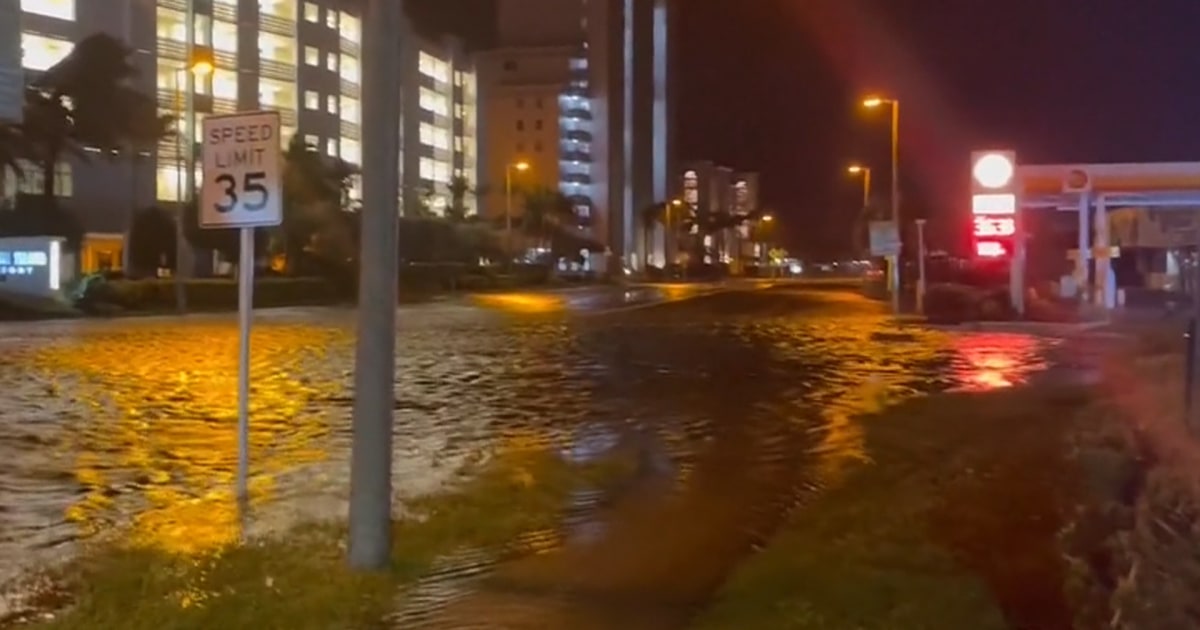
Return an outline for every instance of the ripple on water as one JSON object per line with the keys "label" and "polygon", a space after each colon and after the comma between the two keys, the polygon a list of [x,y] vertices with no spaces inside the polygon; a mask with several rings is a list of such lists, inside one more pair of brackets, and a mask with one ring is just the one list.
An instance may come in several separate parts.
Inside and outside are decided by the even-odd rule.
{"label": "ripple on water", "polygon": [[[705,541],[703,532],[688,536],[694,523],[706,522],[743,543],[720,547],[738,553],[762,543],[785,513],[840,476],[849,464],[868,458],[858,417],[898,398],[941,389],[1011,386],[1041,367],[1041,343],[1023,336],[953,335],[922,331],[899,333],[875,307],[849,298],[754,294],[573,321],[557,316],[498,317],[470,308],[425,309],[403,319],[398,348],[395,483],[399,497],[434,492],[466,462],[496,448],[550,449],[583,461],[634,440],[646,477],[661,480],[673,507],[636,513],[660,521],[654,536],[677,526],[681,540]],[[114,531],[140,542],[180,552],[199,551],[232,540],[239,532],[230,493],[236,464],[236,331],[230,320],[166,320],[78,324],[14,338],[0,357],[0,387],[11,393],[0,424],[0,557],[20,559],[8,571],[72,550],[73,541]],[[341,517],[346,506],[353,355],[352,329],[345,317],[295,314],[258,323],[252,341],[252,532],[277,531],[297,521]],[[443,561],[444,571],[422,582],[399,615],[428,620],[425,627],[455,627],[429,607],[470,593],[469,581],[496,559],[493,552],[477,551]],[[625,518],[620,508],[600,507],[600,496],[583,493],[569,510],[564,533],[533,533],[527,545],[610,545],[612,526]],[[698,571],[736,559],[715,552]],[[641,536],[634,517],[624,536]]]}

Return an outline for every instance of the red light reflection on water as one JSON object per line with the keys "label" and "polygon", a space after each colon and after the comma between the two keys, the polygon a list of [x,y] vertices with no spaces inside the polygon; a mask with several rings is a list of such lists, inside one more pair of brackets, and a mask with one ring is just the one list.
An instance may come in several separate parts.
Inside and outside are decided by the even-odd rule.
{"label": "red light reflection on water", "polygon": [[1045,368],[1046,364],[1041,352],[1042,346],[1037,338],[1026,335],[1003,333],[974,333],[962,335],[956,335],[951,343],[955,355],[953,361],[955,377],[959,384],[956,389],[964,391],[986,391],[1006,388],[1025,383],[1030,375]]}

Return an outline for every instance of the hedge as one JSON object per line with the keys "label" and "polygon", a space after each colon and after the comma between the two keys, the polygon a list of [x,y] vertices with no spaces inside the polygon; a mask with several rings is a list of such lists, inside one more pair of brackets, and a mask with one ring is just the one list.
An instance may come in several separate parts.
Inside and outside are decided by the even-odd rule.
{"label": "hedge", "polygon": [[[156,280],[111,280],[93,283],[79,301],[78,306],[88,312],[137,311],[170,311],[176,307],[176,281]],[[254,306],[259,308],[288,306],[333,304],[343,300],[346,295],[329,282],[319,278],[262,278],[255,281]],[[195,310],[235,310],[238,302],[238,287],[236,281],[229,279],[196,279],[183,282],[188,308]]]}

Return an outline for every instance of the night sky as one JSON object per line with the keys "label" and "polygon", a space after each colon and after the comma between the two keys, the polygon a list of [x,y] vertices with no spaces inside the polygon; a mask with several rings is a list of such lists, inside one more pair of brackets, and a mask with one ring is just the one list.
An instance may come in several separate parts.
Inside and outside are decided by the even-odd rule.
{"label": "night sky", "polygon": [[876,193],[887,195],[889,124],[886,110],[866,111],[857,106],[861,96],[872,91],[896,96],[902,103],[901,147],[906,216],[928,216],[935,246],[965,245],[969,152],[976,148],[1015,147],[1021,161],[1029,163],[1200,160],[1200,0],[685,0],[683,9],[682,152],[688,157],[709,157],[735,167],[762,171],[765,201],[783,217],[794,249],[810,256],[835,256],[849,244],[849,227],[861,199],[861,182],[844,174],[847,163],[860,159],[874,168]]}
{"label": "night sky", "polygon": [[[850,246],[850,227],[861,200],[861,183],[844,173],[851,160],[872,165],[879,201],[886,205],[889,130],[886,110],[864,111],[857,103],[871,91],[897,97],[902,103],[902,177],[906,217],[928,216],[933,246],[965,245],[968,162],[971,149],[1012,147],[1026,163],[1200,160],[1200,66],[1200,0],[681,0],[682,63],[680,70],[681,159],[710,159],[740,169],[763,173],[764,201],[782,217],[792,248],[807,256],[838,256]],[[414,0],[431,14],[425,22],[454,26],[486,46],[490,0]]]}

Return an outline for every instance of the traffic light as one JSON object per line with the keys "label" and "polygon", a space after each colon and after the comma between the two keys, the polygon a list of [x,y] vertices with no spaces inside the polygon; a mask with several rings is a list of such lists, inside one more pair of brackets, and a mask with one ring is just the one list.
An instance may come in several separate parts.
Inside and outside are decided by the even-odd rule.
{"label": "traffic light", "polygon": [[1015,151],[977,151],[972,154],[971,186],[972,190],[973,244],[976,256],[990,259],[1007,258],[1013,254],[1018,230],[1018,212],[1016,166]]}

